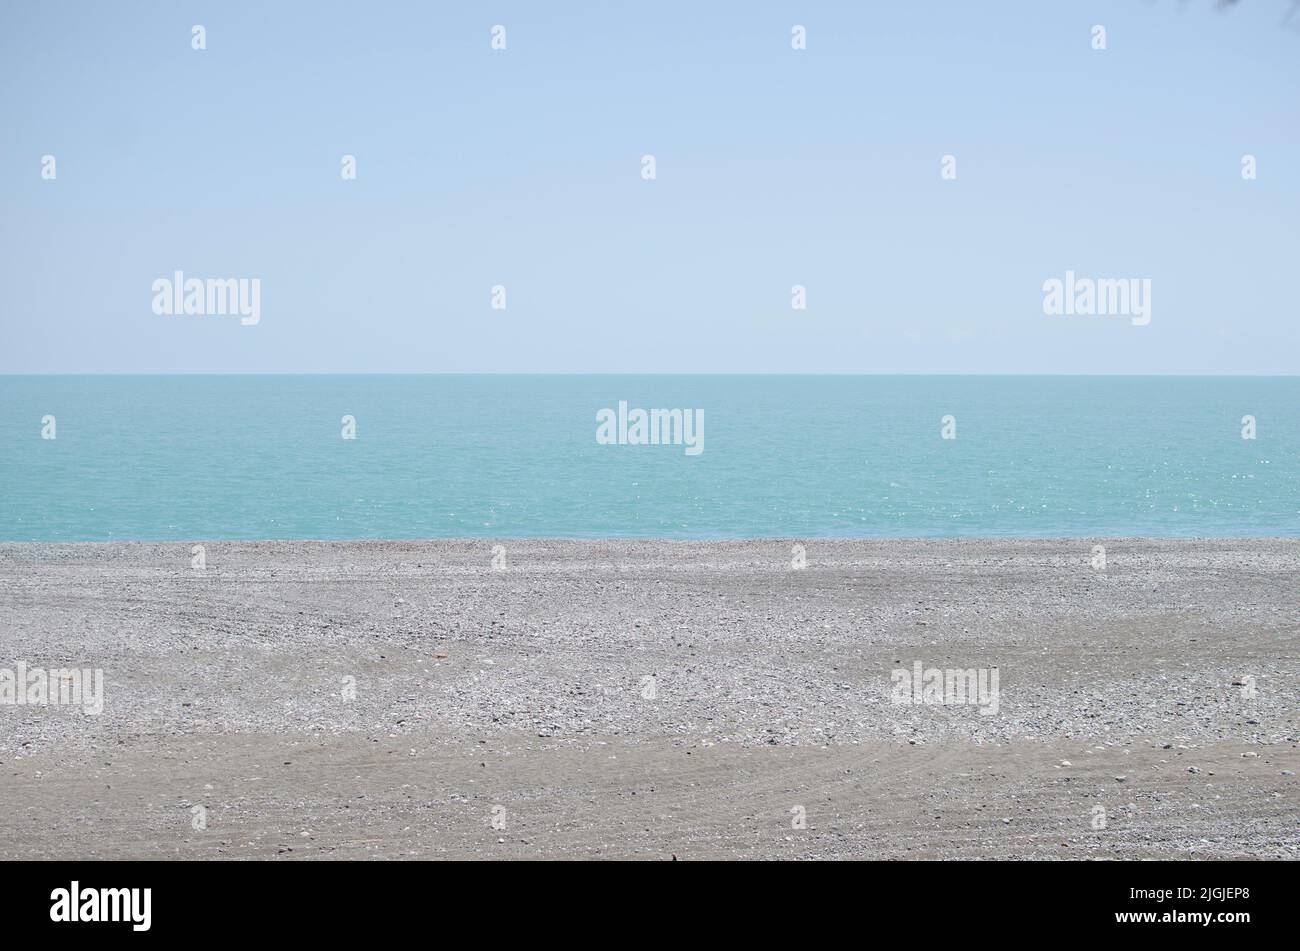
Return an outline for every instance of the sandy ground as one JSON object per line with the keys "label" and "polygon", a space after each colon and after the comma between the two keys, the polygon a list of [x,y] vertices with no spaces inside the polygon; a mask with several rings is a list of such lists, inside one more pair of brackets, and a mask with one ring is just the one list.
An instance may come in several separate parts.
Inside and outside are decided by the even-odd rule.
{"label": "sandy ground", "polygon": [[[90,717],[74,706],[0,705],[0,859],[29,858],[982,858],[1300,858],[1300,542],[1120,540],[807,542],[805,570],[792,570],[792,542],[504,542],[505,570],[494,570],[492,542],[206,543],[206,567],[193,569],[190,544],[0,545],[0,666],[102,668],[103,713]],[[891,673],[923,667],[998,670],[997,712],[962,703],[898,704]],[[1089,565],[1097,543],[1106,544],[1106,571]]]}

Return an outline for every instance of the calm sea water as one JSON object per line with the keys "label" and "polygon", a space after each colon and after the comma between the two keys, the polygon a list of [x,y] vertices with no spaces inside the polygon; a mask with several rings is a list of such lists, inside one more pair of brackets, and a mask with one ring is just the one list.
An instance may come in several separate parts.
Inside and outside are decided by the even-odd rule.
{"label": "calm sea water", "polygon": [[[1300,536],[1300,378],[631,376],[0,376],[0,540],[25,540],[514,537],[807,537]],[[704,409],[704,453],[688,457],[680,446],[597,445],[596,413],[622,400],[632,407]],[[1250,413],[1258,419],[1258,439],[1241,439],[1241,418]],[[956,416],[957,439],[940,439],[941,416]],[[357,439],[341,439],[342,416],[356,417]],[[56,439],[42,439],[42,416],[56,417]]]}

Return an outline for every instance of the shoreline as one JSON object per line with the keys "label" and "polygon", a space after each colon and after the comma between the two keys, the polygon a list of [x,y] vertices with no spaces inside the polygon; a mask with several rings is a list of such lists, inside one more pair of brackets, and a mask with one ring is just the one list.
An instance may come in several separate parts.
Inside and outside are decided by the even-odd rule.
{"label": "shoreline", "polygon": [[[111,831],[94,843],[97,857],[760,857],[1300,857],[1300,704],[1300,564],[1293,539],[1092,539],[1078,540],[498,540],[506,567],[493,569],[493,540],[242,542],[0,543],[0,669],[19,662],[104,670],[104,712],[0,705],[0,796],[15,806],[0,817],[0,858],[70,856],[83,820]],[[892,676],[915,665],[999,672],[1000,703],[991,715],[968,703],[898,703]],[[1092,544],[1106,546],[1106,570],[1091,568]],[[194,804],[208,810],[207,830],[190,827]],[[511,817],[505,831],[489,825],[496,804]],[[792,830],[789,810],[804,806],[808,827]],[[205,545],[205,567],[191,568],[192,545]],[[792,546],[803,544],[806,568],[792,568]],[[1105,809],[1106,828],[1093,829],[1094,806]]]}
{"label": "shoreline", "polygon": [[533,544],[597,544],[601,543],[642,544],[733,545],[771,543],[883,544],[888,543],[912,544],[1122,542],[1160,543],[1221,542],[1241,542],[1300,543],[1300,535],[1096,535],[945,536],[850,536],[786,535],[719,537],[614,535],[604,536],[538,536],[520,535],[434,536],[413,538],[375,537],[336,538],[294,537],[225,538],[221,537],[145,538],[55,540],[0,539],[0,548],[8,546],[179,545],[195,544],[260,545],[306,544],[347,545],[383,544],[394,545],[456,545],[506,543]]}

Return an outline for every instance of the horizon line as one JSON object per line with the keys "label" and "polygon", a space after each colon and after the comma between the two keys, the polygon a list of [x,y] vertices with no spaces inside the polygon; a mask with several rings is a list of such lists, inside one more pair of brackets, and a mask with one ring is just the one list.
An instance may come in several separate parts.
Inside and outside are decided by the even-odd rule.
{"label": "horizon line", "polygon": [[1036,377],[1040,378],[1115,377],[1148,378],[1152,377],[1191,378],[1217,377],[1234,378],[1289,379],[1300,377],[1300,372],[1284,373],[1237,371],[1110,371],[1033,372],[1027,371],[997,372],[943,372],[921,371],[877,372],[848,372],[733,370],[727,371],[532,371],[527,370],[481,371],[431,371],[385,370],[348,371],[330,370],[296,371],[237,371],[215,370],[182,372],[168,371],[0,371],[0,377],[70,377],[74,376],[127,377],[314,376],[548,376],[562,377],[583,376],[741,376],[838,377]]}

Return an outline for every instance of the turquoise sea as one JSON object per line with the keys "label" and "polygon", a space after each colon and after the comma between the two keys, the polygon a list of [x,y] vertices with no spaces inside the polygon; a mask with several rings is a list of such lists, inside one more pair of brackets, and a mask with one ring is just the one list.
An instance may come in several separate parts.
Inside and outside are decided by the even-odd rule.
{"label": "turquoise sea", "polygon": [[[0,540],[140,540],[583,537],[743,538],[893,537],[1300,536],[1300,377],[538,376],[259,376],[0,376]],[[597,412],[623,401],[631,407],[704,410],[704,451],[694,457],[673,445],[604,445],[596,443]],[[1242,416],[1256,418],[1257,439],[1242,439]],[[941,439],[943,416],[956,417],[956,439]],[[356,440],[341,437],[345,414],[356,419]],[[45,416],[54,416],[54,439],[41,438]]]}

